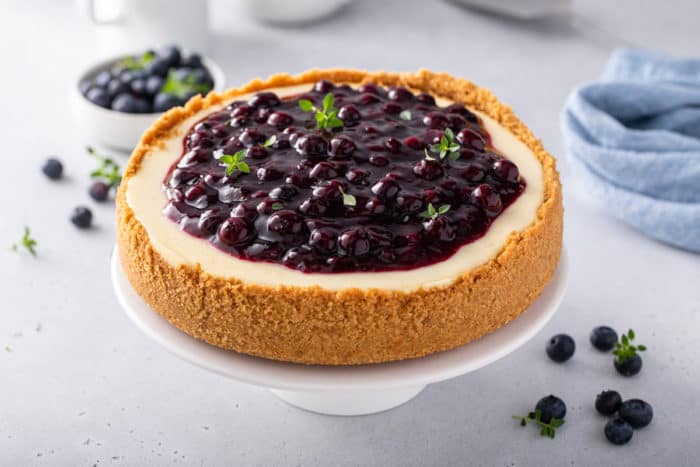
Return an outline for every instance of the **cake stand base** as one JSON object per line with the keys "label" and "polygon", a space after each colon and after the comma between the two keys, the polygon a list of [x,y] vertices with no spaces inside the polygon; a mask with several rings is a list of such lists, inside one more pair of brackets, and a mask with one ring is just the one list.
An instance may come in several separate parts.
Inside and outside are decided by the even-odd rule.
{"label": "cake stand base", "polygon": [[305,365],[275,361],[250,356],[212,346],[180,331],[151,309],[134,290],[125,276],[115,249],[111,264],[112,280],[118,300],[129,319],[142,331],[156,342],[174,354],[201,367],[238,381],[268,388],[274,394],[291,405],[317,413],[332,415],[361,415],[381,412],[398,406],[412,399],[428,385],[462,375],[483,367],[507,355],[535,336],[557,311],[565,290],[567,274],[567,259],[563,251],[555,274],[539,298],[516,319],[492,333],[461,347],[415,359],[378,364],[343,366]]}
{"label": "cake stand base", "polygon": [[364,415],[381,412],[392,409],[409,401],[418,395],[426,386],[420,385],[384,390],[359,390],[314,392],[281,390],[271,389],[272,393],[286,402],[296,407],[317,413],[329,415],[346,416]]}

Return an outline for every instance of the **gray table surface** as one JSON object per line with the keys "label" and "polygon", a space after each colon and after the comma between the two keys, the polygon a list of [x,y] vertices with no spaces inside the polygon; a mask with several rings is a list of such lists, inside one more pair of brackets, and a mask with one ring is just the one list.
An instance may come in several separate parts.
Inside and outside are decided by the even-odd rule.
{"label": "gray table surface", "polygon": [[[96,229],[80,233],[67,223],[68,212],[77,203],[89,203],[84,192],[92,162],[82,152],[88,141],[75,127],[67,110],[67,89],[77,67],[92,57],[90,30],[78,19],[71,1],[4,2],[0,19],[2,68],[0,82],[2,160],[0,238],[0,465],[468,465],[700,465],[700,370],[700,257],[651,241],[586,202],[586,197],[575,189],[576,174],[567,171],[558,119],[563,101],[572,87],[598,76],[612,48],[630,43],[681,56],[700,56],[700,3],[693,0],[672,2],[595,0],[575,2],[571,18],[523,23],[476,13],[445,2],[356,1],[335,18],[303,29],[281,29],[244,23],[223,0],[214,4],[214,58],[224,65],[229,85],[278,71],[298,72],[310,67],[350,66],[371,69],[413,70],[424,67],[468,77],[489,88],[511,105],[559,159],[565,186],[566,240],[571,266],[569,290],[560,311],[543,332],[516,353],[479,371],[428,388],[409,404],[379,415],[349,418],[320,416],[292,408],[262,389],[233,382],[178,360],[140,333],[122,314],[112,291],[107,263],[114,240],[113,207],[95,205]],[[602,435],[604,420],[591,408],[595,395],[604,388],[617,388],[627,397],[643,397],[655,406],[655,421],[623,449],[610,446]],[[604,322],[620,329],[634,327],[640,341],[649,345],[642,374],[629,380],[616,375],[609,359],[594,352],[586,340],[591,328]],[[541,396],[553,393],[568,403],[567,422],[553,441],[539,437],[534,429],[521,430],[509,416],[526,412]],[[579,343],[574,360],[557,366],[544,357],[545,339],[557,332],[569,332]],[[48,154],[59,154],[67,164],[67,179],[57,184],[47,183],[37,168]],[[29,224],[40,242],[38,260],[6,250]]]}

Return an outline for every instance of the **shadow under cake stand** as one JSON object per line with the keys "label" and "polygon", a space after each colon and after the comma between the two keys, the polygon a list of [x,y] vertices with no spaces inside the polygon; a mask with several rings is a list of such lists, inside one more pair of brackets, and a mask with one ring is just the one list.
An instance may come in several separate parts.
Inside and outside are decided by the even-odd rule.
{"label": "shadow under cake stand", "polygon": [[398,406],[412,399],[429,384],[453,378],[481,368],[509,354],[535,336],[556,312],[564,295],[568,272],[567,258],[564,250],[554,275],[540,296],[516,319],[488,335],[461,347],[420,358],[388,363],[350,366],[307,365],[281,362],[250,356],[219,348],[196,339],[180,331],[151,309],[134,290],[125,275],[115,248],[111,262],[112,281],[119,302],[130,319],[144,333],[174,354],[194,364],[238,381],[268,388],[278,397],[296,407],[323,414],[334,415],[360,415],[381,412]]}

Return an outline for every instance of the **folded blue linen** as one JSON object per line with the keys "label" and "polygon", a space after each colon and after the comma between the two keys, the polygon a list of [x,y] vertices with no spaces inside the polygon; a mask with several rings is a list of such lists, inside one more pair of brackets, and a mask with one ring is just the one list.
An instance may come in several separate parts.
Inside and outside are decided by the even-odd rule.
{"label": "folded blue linen", "polygon": [[581,178],[588,194],[615,216],[654,238],[691,251],[700,252],[700,60],[675,60],[646,51],[622,49],[614,52],[600,81],[579,87],[567,98],[562,117],[562,130],[574,177]]}

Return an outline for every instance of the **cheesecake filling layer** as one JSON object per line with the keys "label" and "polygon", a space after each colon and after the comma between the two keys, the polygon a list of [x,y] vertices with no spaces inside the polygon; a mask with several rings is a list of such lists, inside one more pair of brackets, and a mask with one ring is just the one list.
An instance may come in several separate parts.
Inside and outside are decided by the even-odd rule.
{"label": "cheesecake filling layer", "polygon": [[[537,210],[543,199],[542,169],[534,155],[526,146],[492,119],[478,112],[470,111],[479,117],[491,140],[490,144],[516,165],[522,178],[527,181],[519,195],[512,198],[512,204],[495,217],[483,235],[449,253],[449,257],[420,267],[404,270],[361,272],[336,272],[332,273],[304,272],[277,263],[243,260],[211,245],[208,241],[183,233],[181,225],[163,215],[163,207],[172,205],[173,194],[162,190],[162,182],[166,177],[170,183],[178,169],[184,169],[189,162],[182,157],[184,137],[189,133],[188,142],[195,133],[190,130],[205,117],[214,115],[226,107],[227,115],[233,110],[231,106],[222,105],[204,110],[182,122],[162,147],[146,155],[137,174],[130,179],[127,189],[127,201],[138,219],[147,230],[154,248],[173,265],[198,263],[204,271],[217,276],[239,279],[247,283],[271,286],[316,286],[333,290],[352,288],[411,291],[416,289],[450,285],[461,274],[491,259],[500,250],[510,232],[526,229],[535,218]],[[266,192],[256,204],[268,201],[270,211],[266,221],[268,226],[274,214],[285,211],[285,197],[270,197]],[[270,90],[282,98],[308,92],[311,84]],[[361,198],[362,190],[354,190],[351,183],[345,185],[344,193],[353,197],[364,205],[371,200]],[[448,215],[448,211],[431,217],[430,212],[412,213],[425,215],[425,229],[442,215]],[[192,207],[200,200],[201,196],[194,187],[185,205]],[[460,138],[456,142],[462,152],[469,148],[467,139]],[[343,196],[340,208],[354,209],[350,202]],[[258,168],[246,177],[266,177]],[[428,146],[428,157],[439,158],[440,154]],[[425,121],[429,114],[420,116],[428,128],[441,125]],[[455,165],[467,165],[466,157],[456,159]],[[449,106],[451,102],[438,99],[437,104],[442,107]],[[257,96],[248,95],[239,97],[238,101],[246,101]],[[434,209],[444,206],[437,198]],[[244,159],[253,162],[255,153]],[[416,116],[403,115],[407,121]],[[257,147],[263,146],[263,141],[256,141]],[[349,182],[347,172],[343,182]],[[414,173],[419,174],[421,163]],[[235,146],[226,153],[234,153]]]}

